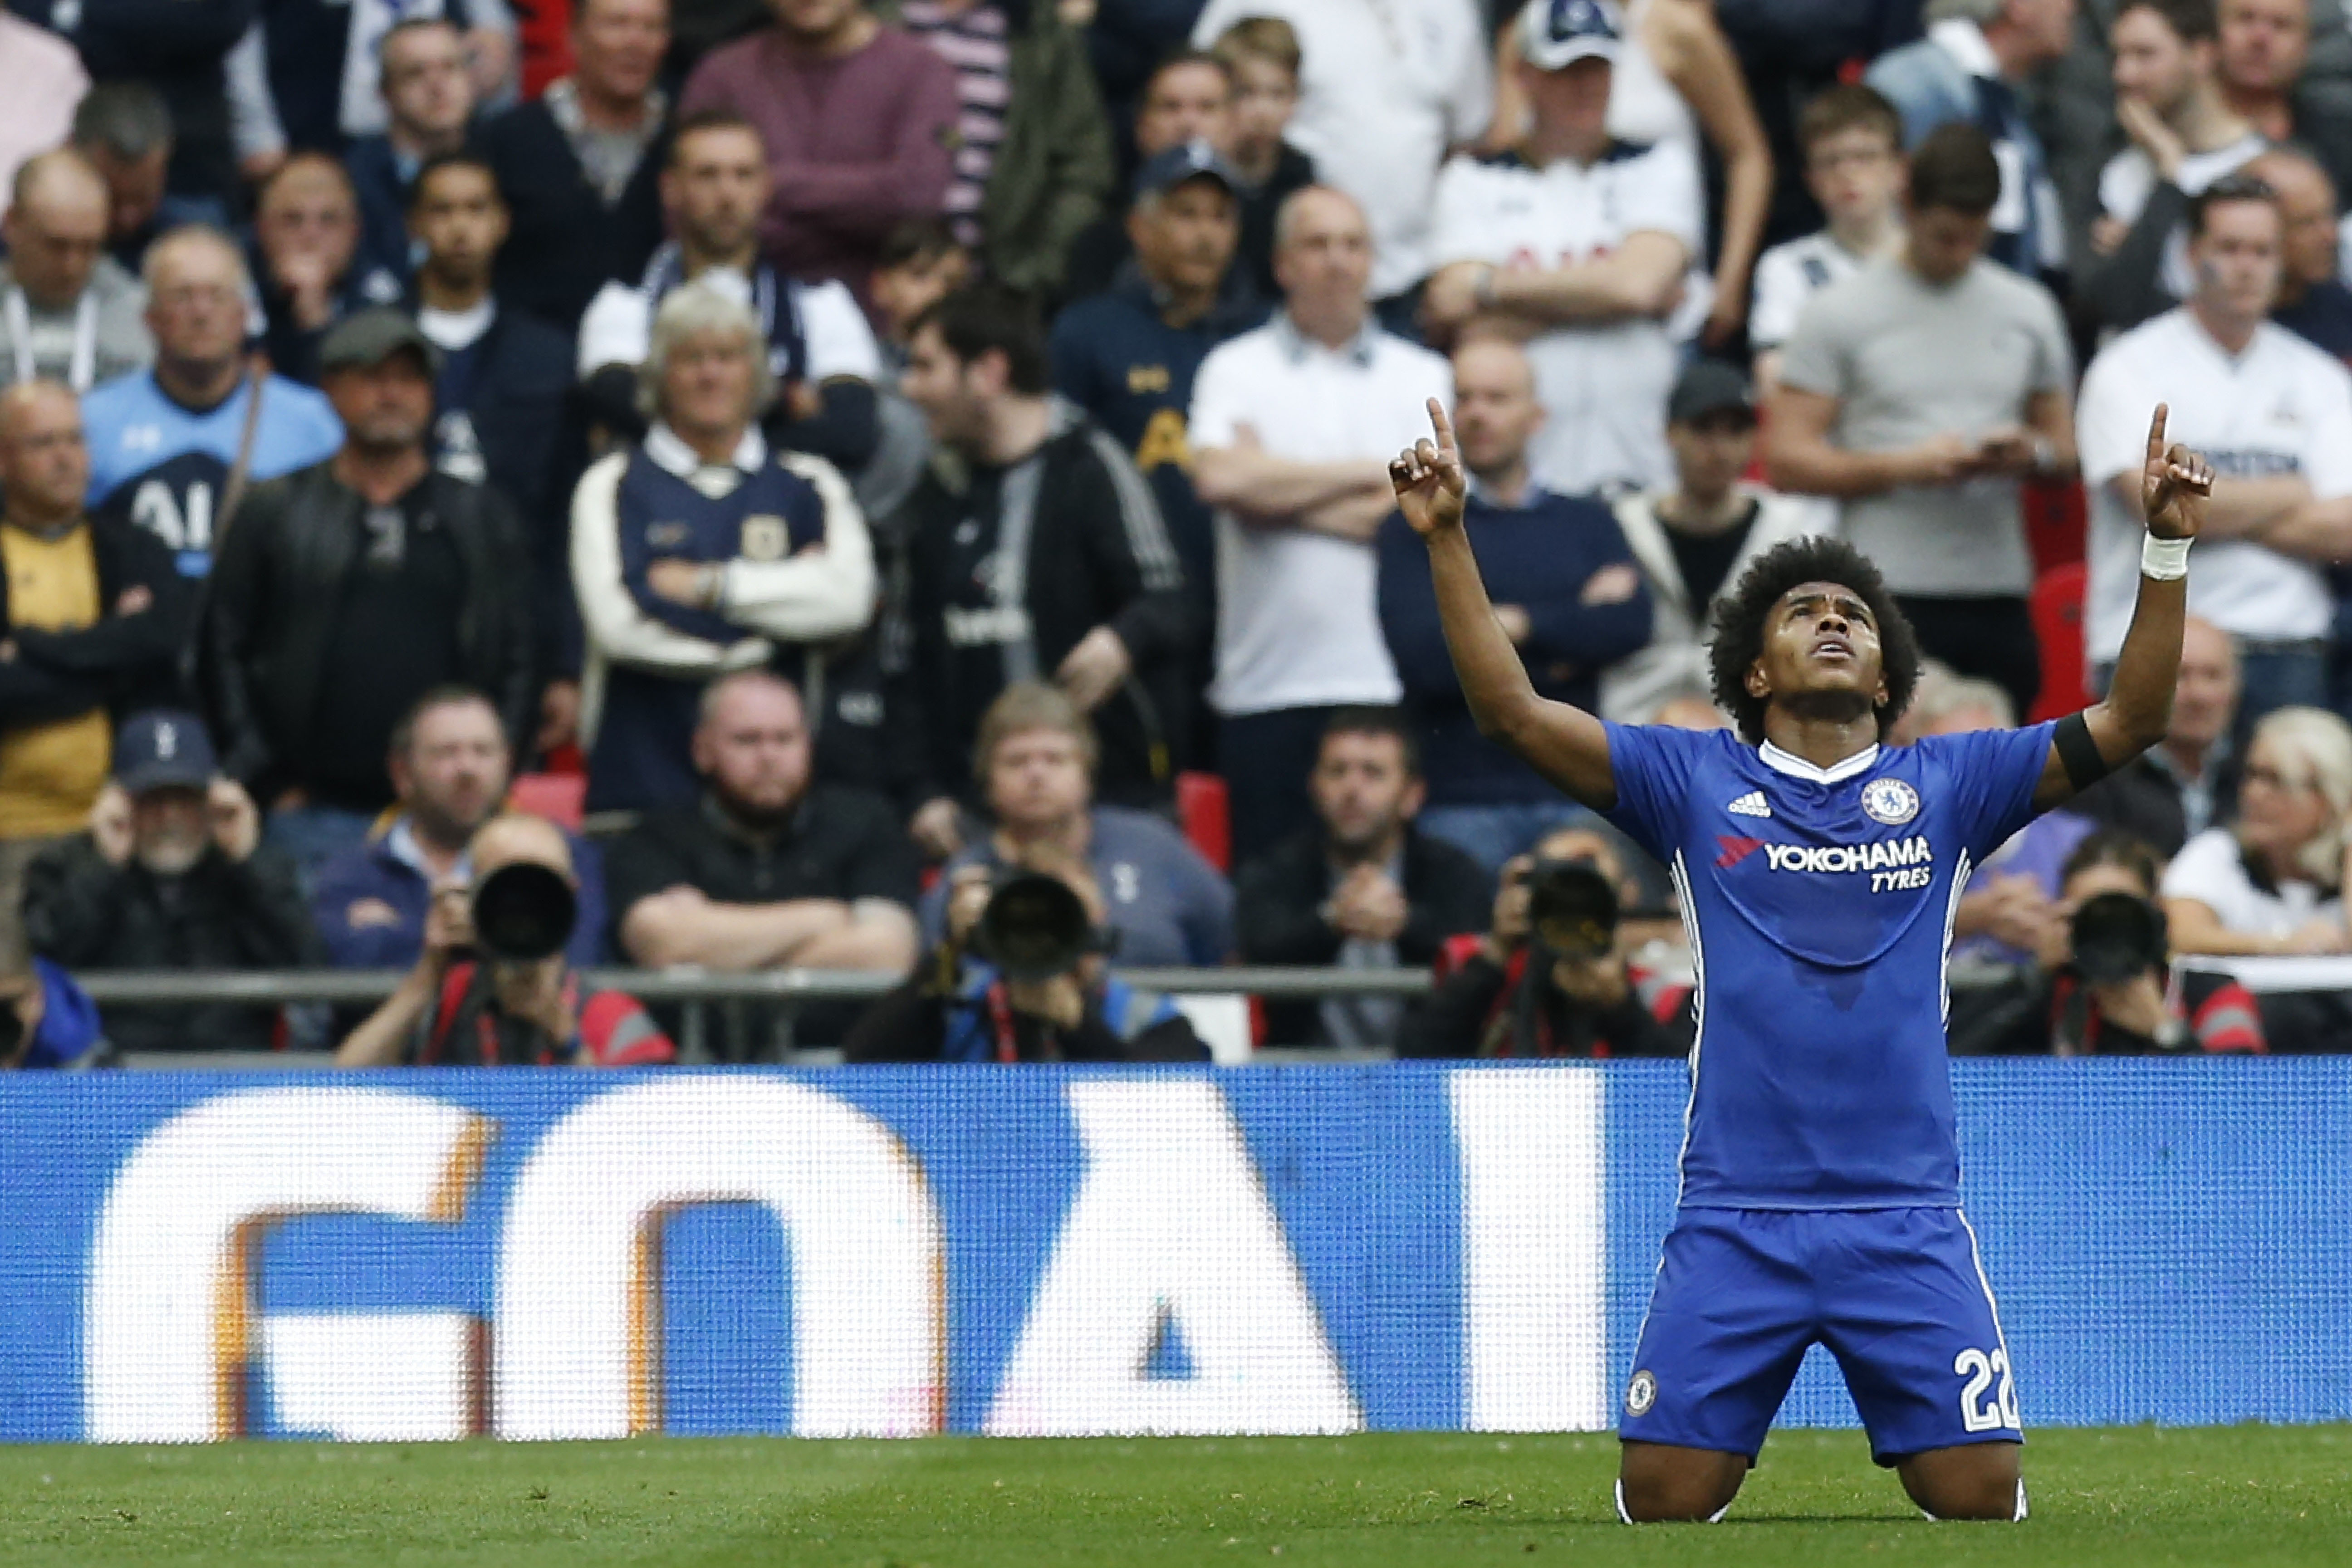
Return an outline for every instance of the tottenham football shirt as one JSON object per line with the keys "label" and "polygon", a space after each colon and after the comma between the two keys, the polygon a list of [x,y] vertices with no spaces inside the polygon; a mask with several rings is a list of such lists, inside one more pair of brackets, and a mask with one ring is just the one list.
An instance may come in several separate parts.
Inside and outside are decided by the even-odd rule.
{"label": "tottenham football shirt", "polygon": [[1671,868],[1680,891],[1697,971],[1697,1027],[1682,1170],[1684,1206],[1790,1210],[1958,1205],[1958,1159],[1946,1044],[1946,969],[1954,913],[1972,868],[2031,819],[2053,725],[1937,737],[1906,747],[1873,747],[1824,770],[1768,744],[1751,748],[1729,732],[1608,725],[1618,803],[1607,816]]}

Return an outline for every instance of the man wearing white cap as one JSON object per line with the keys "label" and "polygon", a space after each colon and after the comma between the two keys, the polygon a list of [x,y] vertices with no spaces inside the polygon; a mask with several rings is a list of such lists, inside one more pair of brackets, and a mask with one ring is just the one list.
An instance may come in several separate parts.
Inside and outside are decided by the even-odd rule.
{"label": "man wearing white cap", "polygon": [[1643,146],[1613,140],[1605,125],[1623,20],[1607,0],[1532,0],[1514,26],[1533,123],[1521,149],[1490,158],[1455,157],[1442,173],[1436,195],[1435,247],[1441,264],[1425,294],[1424,317],[1433,332],[1452,334],[1475,323],[1526,340],[1549,420],[1529,451],[1535,472],[1560,493],[1627,491],[1669,483],[1674,468],[1662,434],[1677,358],[1664,323],[1703,237],[1704,204],[1698,167],[1685,142]]}

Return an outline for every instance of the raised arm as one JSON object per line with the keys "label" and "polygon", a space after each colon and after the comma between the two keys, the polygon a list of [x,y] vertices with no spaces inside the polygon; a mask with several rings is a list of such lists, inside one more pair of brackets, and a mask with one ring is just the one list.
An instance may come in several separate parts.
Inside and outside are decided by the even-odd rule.
{"label": "raised arm", "polygon": [[[2052,809],[2162,740],[2168,727],[2179,665],[2187,598],[2186,550],[2203,526],[2214,479],[2212,468],[2185,447],[2164,442],[2168,406],[2159,403],[2151,418],[2139,499],[2149,537],[2133,615],[2105,699],[2079,713],[2080,731],[2072,720],[2062,721],[2033,801],[2037,809]],[[2095,756],[2082,755],[2084,731]]]}
{"label": "raised arm", "polygon": [[1614,806],[1616,796],[1606,731],[1600,719],[1569,704],[1545,700],[1536,693],[1518,654],[1498,625],[1462,523],[1467,480],[1444,405],[1433,397],[1428,405],[1435,439],[1423,438],[1391,463],[1389,471],[1399,508],[1428,550],[1439,616],[1467,704],[1481,733],[1500,742],[1570,795],[1596,810]]}

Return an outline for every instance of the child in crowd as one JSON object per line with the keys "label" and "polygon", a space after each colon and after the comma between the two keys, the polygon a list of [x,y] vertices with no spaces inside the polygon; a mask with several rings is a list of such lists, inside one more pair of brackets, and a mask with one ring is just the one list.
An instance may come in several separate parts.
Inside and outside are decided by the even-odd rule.
{"label": "child in crowd", "polygon": [[1216,39],[1210,52],[1226,66],[1234,83],[1234,142],[1226,159],[1241,178],[1238,259],[1261,298],[1275,298],[1279,293],[1271,271],[1275,213],[1292,192],[1317,182],[1313,161],[1284,139],[1298,100],[1302,51],[1292,24],[1274,16],[1253,16],[1235,23]]}
{"label": "child in crowd", "polygon": [[1817,290],[1853,271],[1867,259],[1892,253],[1901,232],[1901,199],[1906,174],[1901,121],[1894,106],[1876,90],[1861,85],[1838,85],[1814,97],[1801,111],[1797,128],[1806,185],[1827,216],[1826,227],[1766,250],[1756,266],[1748,329],[1759,403],[1775,384],[1780,348],[1792,333],[1803,306]]}

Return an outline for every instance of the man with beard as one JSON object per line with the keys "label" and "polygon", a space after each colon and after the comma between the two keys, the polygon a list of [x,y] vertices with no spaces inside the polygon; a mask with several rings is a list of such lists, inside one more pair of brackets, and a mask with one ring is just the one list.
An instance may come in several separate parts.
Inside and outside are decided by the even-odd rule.
{"label": "man with beard", "polygon": [[460,681],[489,692],[509,738],[528,733],[535,702],[527,565],[511,510],[497,492],[435,470],[427,446],[440,353],[406,316],[382,309],[349,318],[330,334],[321,351],[326,391],[348,433],[343,447],[327,461],[253,490],[219,554],[199,642],[200,680],[231,773],[270,806],[269,834],[308,871],[359,842],[394,795],[384,763],[394,729],[425,691]]}
{"label": "man with beard", "polygon": [[[618,948],[634,963],[650,969],[688,964],[728,973],[785,967],[908,973],[916,954],[916,854],[887,802],[868,792],[811,781],[811,742],[799,693],[788,681],[762,668],[726,675],[705,689],[692,756],[706,790],[698,805],[653,815],[611,848],[607,877]],[[729,1009],[716,1047],[726,1060],[758,1059],[774,1055],[781,1020],[772,1009]],[[849,1019],[842,1009],[812,1008],[797,1026],[801,1040],[836,1037]]]}
{"label": "man with beard", "polygon": [[[331,860],[319,871],[311,896],[311,910],[332,965],[358,969],[393,969],[411,965],[425,949],[434,888],[471,879],[467,847],[477,832],[500,811],[510,784],[513,754],[495,705],[478,689],[451,684],[426,690],[394,731],[386,765],[400,811],[372,831],[365,844]],[[605,925],[601,857],[586,840],[571,838],[569,862],[578,882],[579,914],[566,952],[574,967],[591,966],[600,959]]]}
{"label": "man with beard", "polygon": [[[206,731],[194,714],[152,710],[130,719],[116,741],[114,785],[99,800],[89,831],[46,850],[27,871],[25,910],[28,939],[35,953],[73,972],[112,969],[197,972],[283,969],[316,963],[320,950],[289,861],[261,844],[258,813],[244,789],[218,774]],[[110,1008],[104,1022],[111,1043],[127,1052],[193,1049],[264,1050],[273,1046],[276,1008],[223,1005]]]}

